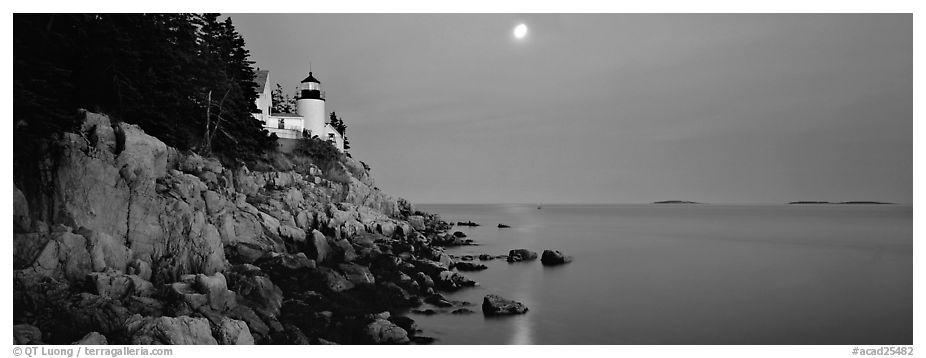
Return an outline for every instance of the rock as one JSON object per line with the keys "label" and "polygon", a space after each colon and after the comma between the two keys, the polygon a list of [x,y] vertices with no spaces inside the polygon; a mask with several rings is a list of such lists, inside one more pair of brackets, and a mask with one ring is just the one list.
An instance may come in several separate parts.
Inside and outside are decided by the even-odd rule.
{"label": "rock", "polygon": [[467,221],[465,222],[457,222],[457,225],[460,226],[480,226],[480,224],[471,221]]}
{"label": "rock", "polygon": [[424,273],[432,278],[436,278],[442,272],[449,270],[449,268],[447,265],[437,262],[424,259],[419,260],[412,260],[410,263],[414,265],[415,269],[419,271]]}
{"label": "rock", "polygon": [[126,178],[128,182],[138,181],[142,178],[158,178],[166,175],[167,169],[168,149],[165,144],[156,138],[146,134],[139,126],[121,122],[116,125],[117,137],[121,134],[123,143],[122,150],[116,159],[116,167],[121,168],[132,174],[131,178]]}
{"label": "rock", "polygon": [[90,332],[83,337],[79,340],[71,344],[73,345],[108,345],[107,338],[103,335],[97,332]]}
{"label": "rock", "polygon": [[216,273],[210,276],[202,274],[196,274],[194,281],[194,286],[197,291],[208,296],[209,305],[213,310],[223,311],[235,304],[235,292],[228,290],[226,277],[221,273]]}
{"label": "rock", "polygon": [[82,332],[96,331],[106,335],[120,335],[125,326],[125,322],[133,314],[122,303],[121,301],[87,293],[80,293],[69,300],[66,307],[59,308],[58,312],[62,315],[56,326],[58,339],[67,342],[79,339]]}
{"label": "rock", "polygon": [[574,259],[570,256],[564,256],[560,251],[552,250],[544,250],[541,257],[541,263],[546,266],[560,265],[571,262]]}
{"label": "rock", "polygon": [[529,309],[521,303],[503,298],[497,295],[490,294],[484,297],[484,300],[482,305],[482,309],[485,315],[490,316],[499,315],[523,314]]}
{"label": "rock", "polygon": [[218,214],[228,206],[228,201],[223,197],[216,192],[211,190],[208,190],[203,193],[203,197],[205,202],[205,206],[210,216],[213,216]]}
{"label": "rock", "polygon": [[409,216],[406,221],[417,231],[423,231],[425,230],[425,226],[424,217],[422,216],[417,215],[413,216]]}
{"label": "rock", "polygon": [[431,309],[415,309],[411,311],[412,313],[426,315],[432,315],[437,313],[435,310]]}
{"label": "rock", "polygon": [[313,230],[311,238],[307,242],[308,247],[306,253],[309,258],[313,259],[318,263],[323,263],[327,262],[332,252],[331,248],[327,240],[323,234],[317,230]]}
{"label": "rock", "polygon": [[13,343],[17,345],[28,345],[43,344],[42,339],[42,333],[38,327],[26,324],[13,325]]}
{"label": "rock", "polygon": [[487,266],[482,264],[478,264],[469,262],[457,262],[454,267],[458,270],[461,271],[478,271],[487,269]]}
{"label": "rock", "polygon": [[127,269],[127,273],[135,275],[144,280],[150,280],[152,275],[152,271],[149,263],[145,261],[139,259],[135,259],[129,263]]}
{"label": "rock", "polygon": [[418,297],[413,295],[393,282],[381,282],[376,287],[376,294],[377,302],[386,307],[412,307],[422,304]]}
{"label": "rock", "polygon": [[497,226],[499,228],[510,228],[510,226],[508,225],[499,223]]}
{"label": "rock", "polygon": [[354,284],[338,272],[329,268],[325,267],[320,267],[319,271],[322,275],[322,279],[326,287],[330,290],[334,292],[340,292],[348,290],[354,288]]}
{"label": "rock", "polygon": [[491,255],[485,254],[480,254],[478,257],[479,260],[484,261],[490,261],[495,259],[495,257]]}
{"label": "rock", "polygon": [[306,238],[306,233],[301,229],[287,225],[281,225],[279,228],[279,233],[282,238],[288,239],[296,243],[301,243],[305,242]]}
{"label": "rock", "polygon": [[457,315],[464,314],[468,314],[475,313],[475,312],[467,308],[460,308],[452,311],[451,313]]}
{"label": "rock", "polygon": [[153,285],[149,282],[135,275],[129,275],[111,271],[109,272],[96,272],[88,274],[88,280],[92,290],[91,292],[107,298],[120,299],[130,296],[134,296],[149,297],[153,295],[155,290]]}
{"label": "rock", "polygon": [[13,233],[13,263],[14,269],[22,269],[32,266],[38,256],[49,242],[50,238],[49,233]]}
{"label": "rock", "polygon": [[423,288],[429,288],[434,287],[434,282],[431,277],[430,277],[426,274],[422,272],[418,272],[414,274],[414,278],[417,283]]}
{"label": "rock", "polygon": [[407,332],[409,336],[414,336],[418,329],[418,328],[414,320],[408,317],[402,316],[394,316],[387,319],[394,324],[398,326]]}
{"label": "rock", "polygon": [[14,185],[13,200],[13,214],[14,232],[27,232],[32,225],[30,217],[28,201],[22,191]]}
{"label": "rock", "polygon": [[121,242],[107,234],[97,231],[90,230],[85,228],[81,228],[76,231],[88,240],[92,269],[100,273],[108,268],[118,271],[125,271],[132,256],[132,251]]}
{"label": "rock", "polygon": [[34,261],[33,267],[37,273],[50,277],[61,278],[73,283],[81,283],[92,270],[91,258],[86,239],[82,236],[65,231],[53,233],[50,240]]}
{"label": "rock", "polygon": [[537,259],[538,256],[536,252],[533,252],[526,249],[513,249],[515,250],[510,250],[507,259],[508,262],[512,262],[531,261]]}
{"label": "rock", "polygon": [[358,255],[349,241],[345,239],[342,239],[335,242],[335,246],[339,249],[338,250],[342,255],[342,259],[347,262],[351,262],[357,259]]}
{"label": "rock", "polygon": [[254,339],[244,321],[237,320],[226,317],[223,317],[221,322],[215,327],[213,329],[214,336],[219,344],[224,345],[251,345],[255,344]]}
{"label": "rock", "polygon": [[435,280],[436,287],[441,289],[450,291],[459,289],[465,287],[470,287],[478,285],[478,283],[456,272],[448,271],[443,271],[438,276],[437,280]]}
{"label": "rock", "polygon": [[355,286],[369,286],[375,284],[375,279],[373,275],[367,267],[355,264],[340,264],[338,267],[340,271],[344,274],[345,278],[351,282]]}
{"label": "rock", "polygon": [[424,300],[425,302],[433,305],[439,307],[450,307],[454,305],[442,295],[438,294],[433,294],[428,296]]}
{"label": "rock", "polygon": [[245,264],[236,266],[228,272],[228,285],[231,290],[237,292],[246,305],[254,309],[259,313],[263,312],[274,317],[278,315],[282,304],[283,294],[282,290],[277,286],[258,268],[252,265]]}
{"label": "rock", "polygon": [[136,314],[128,319],[124,325],[131,344],[138,345],[166,344],[173,345],[189,345],[218,344],[211,332],[209,321],[204,318],[192,318],[187,316],[173,317],[143,317]]}
{"label": "rock", "polygon": [[465,255],[461,257],[460,256],[460,260],[465,261],[470,261],[474,260],[474,257],[471,255]]}
{"label": "rock", "polygon": [[455,231],[453,234],[454,237],[459,238],[464,238],[468,236],[464,233],[459,231]]}
{"label": "rock", "polygon": [[377,319],[366,326],[363,331],[363,339],[366,343],[377,344],[406,344],[410,342],[407,332],[400,327],[384,319]]}

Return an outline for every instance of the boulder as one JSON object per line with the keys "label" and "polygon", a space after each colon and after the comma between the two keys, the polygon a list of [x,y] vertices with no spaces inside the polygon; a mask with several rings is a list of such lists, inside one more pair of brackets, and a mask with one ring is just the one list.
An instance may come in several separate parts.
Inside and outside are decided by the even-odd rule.
{"label": "boulder", "polygon": [[422,216],[417,215],[413,216],[409,216],[406,221],[417,231],[424,231],[425,229],[425,224],[424,217]]}
{"label": "boulder", "polygon": [[332,252],[331,248],[328,241],[322,233],[317,230],[312,230],[311,238],[307,240],[307,251],[306,253],[309,258],[313,259],[318,263],[322,263],[327,262]]}
{"label": "boulder", "polygon": [[18,324],[13,326],[13,343],[17,345],[28,345],[43,344],[42,339],[42,333],[38,327],[27,324]]}
{"label": "boulder", "polygon": [[131,296],[151,297],[155,291],[154,286],[149,282],[135,275],[129,275],[117,272],[107,271],[109,272],[95,272],[88,275],[88,282],[91,288],[91,292],[103,297],[116,299],[120,299]]}
{"label": "boulder", "polygon": [[194,318],[186,316],[174,317],[143,317],[137,314],[125,321],[125,328],[130,344],[141,345],[163,344],[176,345],[199,345],[210,344],[214,345],[218,343],[212,335],[209,322],[206,318]]}
{"label": "boulder", "polygon": [[319,273],[321,274],[325,287],[334,292],[342,292],[354,288],[354,283],[344,277],[341,273],[326,267],[319,267]]}
{"label": "boulder", "polygon": [[213,327],[213,333],[219,345],[253,345],[255,342],[246,323],[243,321],[232,319],[227,317],[223,317],[220,323]]}
{"label": "boulder", "polygon": [[203,198],[205,202],[205,206],[209,215],[212,216],[218,214],[227,207],[229,206],[228,201],[222,196],[216,192],[211,190],[208,190],[203,193]]}
{"label": "boulder", "polygon": [[367,325],[362,332],[362,337],[365,343],[376,344],[406,344],[410,342],[407,332],[397,325],[384,319],[377,319]]}
{"label": "boulder", "polygon": [[91,258],[91,263],[93,271],[102,272],[108,268],[117,271],[125,271],[132,256],[132,251],[122,242],[105,233],[84,228],[80,228],[76,232],[85,237],[88,241]]}
{"label": "boulder", "polygon": [[537,259],[538,256],[536,252],[533,252],[526,249],[513,249],[515,250],[510,250],[507,259],[508,262],[512,262],[531,261]]}
{"label": "boulder", "polygon": [[49,233],[13,233],[13,263],[14,269],[21,269],[32,266],[39,254],[44,250],[50,239]]}
{"label": "boulder", "polygon": [[343,261],[347,262],[351,262],[357,259],[358,256],[354,248],[349,241],[345,239],[342,239],[335,242],[335,245],[338,249],[342,256]]}
{"label": "boulder", "polygon": [[345,278],[351,282],[355,286],[369,286],[375,284],[375,279],[373,275],[367,267],[355,264],[340,264],[338,267],[340,271],[344,274]]}
{"label": "boulder", "polygon": [[83,236],[64,231],[52,233],[51,239],[37,257],[32,266],[37,273],[46,276],[64,279],[72,283],[81,283],[92,270],[92,266],[90,253],[87,249],[87,241]]}
{"label": "boulder", "polygon": [[238,293],[248,306],[260,312],[265,312],[272,316],[278,316],[282,302],[282,290],[277,286],[256,266],[246,264],[236,266],[228,272],[228,280],[229,288]]}
{"label": "boulder", "polygon": [[478,285],[478,283],[456,272],[450,271],[443,271],[438,276],[435,282],[436,287],[445,290],[451,291],[466,287],[470,287]]}
{"label": "boulder", "polygon": [[426,274],[422,272],[418,272],[414,274],[414,278],[417,283],[423,288],[429,288],[434,287],[434,283],[433,279]]}
{"label": "boulder", "polygon": [[128,265],[127,269],[127,273],[135,275],[144,280],[150,280],[152,275],[152,270],[149,263],[140,259],[136,259],[131,261]]}
{"label": "boulder", "polygon": [[14,232],[27,232],[32,225],[30,217],[28,201],[22,191],[14,185],[13,200],[13,214]]}
{"label": "boulder", "polygon": [[499,296],[490,294],[484,297],[484,300],[482,305],[482,309],[485,315],[490,316],[501,315],[523,314],[529,309],[524,305],[522,303],[506,299]]}
{"label": "boulder", "polygon": [[72,345],[108,345],[107,338],[103,335],[97,332],[90,332],[77,341],[72,343]]}
{"label": "boulder", "polygon": [[398,326],[407,332],[409,336],[414,336],[417,331],[418,331],[418,327],[413,319],[405,316],[393,316],[388,318],[388,322],[389,321]]}
{"label": "boulder", "polygon": [[541,257],[541,263],[546,266],[551,266],[565,264],[570,262],[574,259],[570,256],[564,256],[560,251],[554,250],[544,250]]}
{"label": "boulder", "polygon": [[122,150],[116,159],[116,167],[131,174],[130,176],[122,175],[130,183],[145,178],[158,178],[167,174],[168,147],[158,139],[145,133],[139,126],[121,122],[116,127],[117,136],[121,134],[122,144]]}
{"label": "boulder", "polygon": [[235,292],[228,290],[226,277],[221,273],[216,273],[210,276],[202,274],[197,274],[193,281],[195,289],[200,293],[205,294],[208,299],[209,305],[213,310],[223,311],[235,304]]}
{"label": "boulder", "polygon": [[482,264],[478,264],[470,262],[457,262],[454,267],[458,270],[461,271],[478,271],[487,269],[487,266]]}

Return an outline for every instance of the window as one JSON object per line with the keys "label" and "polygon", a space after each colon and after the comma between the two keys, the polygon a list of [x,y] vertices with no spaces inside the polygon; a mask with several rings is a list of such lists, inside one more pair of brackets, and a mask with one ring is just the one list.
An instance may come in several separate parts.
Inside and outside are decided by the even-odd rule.
{"label": "window", "polygon": [[285,125],[284,120],[283,118],[279,118],[278,121],[278,129],[283,129],[285,128],[284,123]]}

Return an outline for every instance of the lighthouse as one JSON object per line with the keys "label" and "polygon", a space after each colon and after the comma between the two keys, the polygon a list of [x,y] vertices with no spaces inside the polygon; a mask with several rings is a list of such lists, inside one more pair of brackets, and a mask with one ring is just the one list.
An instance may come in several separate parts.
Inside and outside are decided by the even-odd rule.
{"label": "lighthouse", "polygon": [[325,92],[321,90],[320,81],[313,76],[312,72],[309,72],[309,76],[302,80],[299,86],[299,91],[296,103],[296,113],[303,118],[304,123],[304,127],[310,137],[316,136],[323,139],[327,135],[326,130],[326,124],[327,118],[325,110]]}

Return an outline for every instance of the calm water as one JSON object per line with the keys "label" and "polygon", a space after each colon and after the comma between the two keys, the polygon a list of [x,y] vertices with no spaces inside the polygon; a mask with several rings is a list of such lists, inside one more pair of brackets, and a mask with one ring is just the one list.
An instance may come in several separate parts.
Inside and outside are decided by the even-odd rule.
{"label": "calm water", "polygon": [[[488,271],[465,273],[481,284],[446,296],[451,299],[471,301],[476,314],[460,315],[445,313],[429,316],[410,314],[427,334],[442,344],[912,344],[912,206],[843,205],[769,206],[701,205],[545,205],[541,211],[534,205],[421,205],[419,209],[440,214],[448,221],[472,220],[484,225],[476,228],[457,227],[482,245],[447,249],[450,254],[507,254],[509,249],[558,249],[576,258],[572,264],[545,269],[539,262],[509,264],[503,260],[486,261]],[[496,318],[483,317],[479,306],[484,295],[494,293],[525,303],[530,308],[526,315]],[[509,229],[496,229],[498,222],[513,226]]]}

